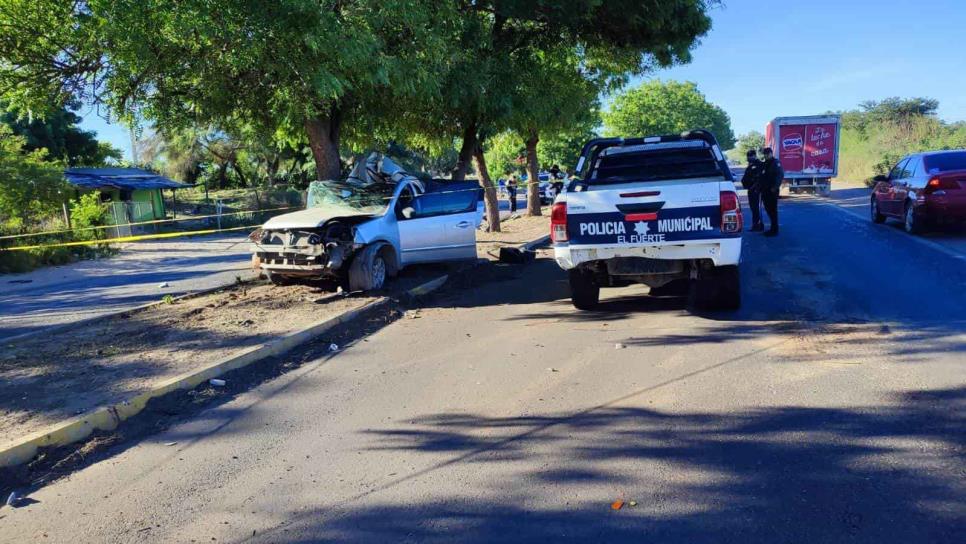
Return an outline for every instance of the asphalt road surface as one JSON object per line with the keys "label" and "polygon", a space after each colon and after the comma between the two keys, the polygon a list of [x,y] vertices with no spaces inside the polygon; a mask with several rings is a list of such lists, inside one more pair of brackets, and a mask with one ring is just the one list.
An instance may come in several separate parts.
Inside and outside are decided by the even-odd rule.
{"label": "asphalt road surface", "polygon": [[601,311],[582,314],[570,306],[564,274],[545,256],[528,266],[497,269],[496,278],[467,289],[451,289],[429,300],[419,319],[401,319],[336,354],[323,357],[143,442],[119,448],[115,455],[32,493],[27,507],[0,509],[1,542],[683,542],[896,542],[961,543],[966,526],[966,269],[959,260],[892,229],[875,226],[818,201],[782,200],[783,233],[776,239],[745,235],[744,308],[733,314],[691,315],[681,299],[644,297],[645,287],[606,291]]}
{"label": "asphalt road surface", "polygon": [[41,269],[25,274],[0,275],[0,340],[41,329],[132,308],[160,300],[166,295],[175,296],[193,291],[230,284],[237,277],[251,277],[251,250],[244,235],[217,235],[126,244],[116,257]]}

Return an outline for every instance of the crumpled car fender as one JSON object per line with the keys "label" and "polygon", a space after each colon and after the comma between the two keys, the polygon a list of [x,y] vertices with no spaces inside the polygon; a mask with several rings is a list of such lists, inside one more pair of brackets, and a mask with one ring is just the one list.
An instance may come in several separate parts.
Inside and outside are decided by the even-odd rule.
{"label": "crumpled car fender", "polygon": [[395,221],[395,218],[388,214],[360,224],[355,227],[354,245],[358,248],[378,242],[383,242],[391,246],[397,263],[401,262],[399,235],[398,227]]}

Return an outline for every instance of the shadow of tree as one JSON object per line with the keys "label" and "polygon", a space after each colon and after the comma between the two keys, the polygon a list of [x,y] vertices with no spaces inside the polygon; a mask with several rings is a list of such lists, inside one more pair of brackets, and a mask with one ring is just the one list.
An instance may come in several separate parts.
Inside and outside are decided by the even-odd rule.
{"label": "shadow of tree", "polygon": [[[966,528],[966,488],[963,458],[966,421],[966,387],[897,395],[895,403],[859,409],[782,407],[731,413],[672,413],[610,404],[574,414],[498,418],[466,414],[434,414],[412,421],[413,431],[373,430],[373,447],[411,456],[449,452],[453,457],[372,490],[330,512],[292,513],[288,522],[253,540],[277,542],[397,542],[401,541],[520,542],[897,542],[960,542]],[[459,486],[443,484],[444,493],[412,494],[409,501],[379,501],[380,492],[405,493],[404,485],[417,478],[446,482],[446,468],[471,463],[488,477],[462,493]],[[638,505],[615,512],[607,506],[618,483],[627,500],[634,499]],[[500,500],[510,490],[517,491],[515,501]]]}

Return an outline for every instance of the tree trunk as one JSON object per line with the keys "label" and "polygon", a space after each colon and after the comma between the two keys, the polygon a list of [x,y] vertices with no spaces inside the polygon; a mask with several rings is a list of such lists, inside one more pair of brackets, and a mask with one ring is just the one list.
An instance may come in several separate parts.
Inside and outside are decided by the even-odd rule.
{"label": "tree trunk", "polygon": [[462,142],[456,166],[452,173],[452,179],[460,181],[464,180],[469,168],[470,162],[473,158],[477,143],[476,124],[471,124],[464,129]]}
{"label": "tree trunk", "polygon": [[542,216],[539,186],[539,168],[537,156],[537,145],[539,141],[539,134],[535,129],[531,129],[526,142],[527,157],[526,157],[528,181],[527,186],[527,216]]}
{"label": "tree trunk", "polygon": [[499,202],[496,189],[489,175],[482,146],[477,144],[472,152],[475,159],[478,172],[480,185],[484,188],[484,198],[486,214],[490,232],[497,232],[501,231],[500,223]]}
{"label": "tree trunk", "polygon": [[247,188],[248,184],[248,181],[242,171],[237,162],[232,162],[232,167],[236,174],[239,178],[242,186]]}
{"label": "tree trunk", "polygon": [[333,106],[328,116],[318,115],[305,120],[305,127],[316,165],[316,176],[318,180],[336,180],[341,178],[341,161],[339,151],[339,140],[341,119],[338,109]]}
{"label": "tree trunk", "polygon": [[223,163],[219,167],[219,189],[223,190],[227,188],[227,164]]}

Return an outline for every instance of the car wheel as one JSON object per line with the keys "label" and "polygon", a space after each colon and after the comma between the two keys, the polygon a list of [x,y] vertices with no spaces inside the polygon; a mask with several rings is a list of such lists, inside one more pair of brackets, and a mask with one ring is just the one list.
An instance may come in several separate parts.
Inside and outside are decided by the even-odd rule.
{"label": "car wheel", "polygon": [[917,219],[913,205],[907,203],[904,216],[904,227],[906,232],[910,234],[920,234],[922,230],[921,220]]}
{"label": "car wheel", "polygon": [[592,275],[586,272],[576,269],[569,270],[569,282],[571,290],[571,296],[573,305],[578,309],[583,310],[592,310],[598,305],[599,301],[600,286],[594,280]]}
{"label": "car wheel", "polygon": [[364,291],[377,290],[383,287],[388,273],[387,263],[381,253],[382,245],[370,245],[361,250],[353,260],[349,270],[349,285],[350,291]]}
{"label": "car wheel", "polygon": [[886,216],[881,213],[879,207],[877,199],[873,196],[871,200],[870,207],[871,213],[871,218],[874,223],[881,224],[886,220]]}

